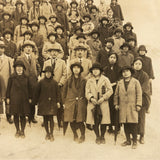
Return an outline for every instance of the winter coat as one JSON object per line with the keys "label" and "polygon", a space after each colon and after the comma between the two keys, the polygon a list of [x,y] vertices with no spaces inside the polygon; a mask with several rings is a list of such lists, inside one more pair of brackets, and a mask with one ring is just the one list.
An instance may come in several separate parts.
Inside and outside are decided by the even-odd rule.
{"label": "winter coat", "polygon": [[109,36],[110,38],[109,27],[110,26],[106,25],[105,26],[101,24],[97,27],[99,28],[97,29],[100,35],[100,37],[99,38],[102,44],[103,47],[105,44],[105,38],[106,40]]}
{"label": "winter coat", "polygon": [[[61,83],[63,85],[65,84],[67,77],[67,71],[65,61],[61,59],[56,59],[55,63],[55,67],[53,72],[54,74],[54,78],[53,76],[54,80],[58,83]],[[46,60],[44,63],[43,70],[44,70],[46,66],[52,66],[52,60],[50,59]],[[44,77],[44,75],[41,76]]]}
{"label": "winter coat", "polygon": [[53,116],[57,115],[57,103],[59,103],[60,96],[59,93],[58,85],[56,81],[52,79],[49,79],[45,78],[41,80],[36,87],[36,91],[33,99],[33,103],[34,105],[38,103],[38,115],[55,115]]}
{"label": "winter coat", "polygon": [[30,96],[31,91],[30,87],[29,78],[25,75],[24,74],[20,76],[19,76],[15,73],[9,78],[8,83],[6,95],[7,96],[5,97],[10,99],[10,114],[13,115],[29,115],[30,113],[29,98],[31,98]]}
{"label": "winter coat", "polygon": [[[73,122],[75,118],[76,122],[84,122],[86,119],[87,102],[85,96],[85,89],[86,81],[82,78],[81,77],[77,83],[79,83],[78,88],[75,84],[75,79],[72,75],[67,81],[64,86],[63,91],[63,101],[65,105],[64,114],[64,121],[67,122]],[[76,111],[76,116],[75,114]],[[72,84],[71,82],[72,80]]]}
{"label": "winter coat", "polygon": [[26,16],[26,14],[23,10],[23,8],[21,12],[17,11],[19,10],[17,8],[12,14],[12,19],[14,23],[15,26],[20,25],[20,19],[25,16]]}
{"label": "winter coat", "polygon": [[4,54],[9,57],[14,58],[16,57],[17,49],[17,47],[15,43],[13,43],[15,42],[11,40],[9,41],[6,39],[4,39],[5,46],[5,50]]}
{"label": "winter coat", "polygon": [[42,35],[43,37],[44,42],[48,41],[47,36],[49,34],[48,29],[46,24],[40,24],[39,27],[38,34]]}
{"label": "winter coat", "polygon": [[17,45],[18,41],[19,41],[24,39],[24,35],[23,37],[24,32],[27,32],[25,31],[30,30],[31,31],[30,27],[27,25],[25,25],[21,26],[23,25],[20,25],[16,26],[14,33],[14,41]]}
{"label": "winter coat", "polygon": [[108,66],[106,65],[110,62],[108,62],[108,57],[109,53],[113,52],[113,50],[112,49],[108,51],[105,51],[107,50],[103,48],[103,49],[100,50],[97,56],[96,61],[100,63],[103,69],[105,66]]}
{"label": "winter coat", "polygon": [[130,46],[130,50],[128,51],[134,56],[134,60],[137,56],[138,58],[138,51],[137,53],[138,48],[136,47]]}
{"label": "winter coat", "polygon": [[4,81],[5,91],[3,92],[7,93],[6,92],[8,81],[9,78],[14,71],[13,66],[13,61],[15,61],[11,58],[5,55],[3,55],[2,60],[1,58],[2,62],[0,60],[0,77],[1,75]]}
{"label": "winter coat", "polygon": [[53,42],[48,41],[46,43],[45,41],[42,51],[42,56],[47,60],[50,56],[47,52],[48,48],[52,46],[55,48],[60,50],[60,51],[57,57],[58,58],[62,59],[64,56],[64,52],[62,46],[57,42],[51,43]]}
{"label": "winter coat", "polygon": [[13,33],[14,31],[15,26],[12,20],[10,19],[6,21],[4,20],[0,21],[0,35],[2,35],[6,29],[10,29]]}
{"label": "winter coat", "polygon": [[123,44],[125,41],[122,37],[118,38],[115,37],[117,36],[112,36],[112,37],[114,41],[114,45],[112,49],[119,55],[121,52],[120,48]]}
{"label": "winter coat", "polygon": [[[92,63],[91,60],[84,58],[81,59],[81,63],[79,58],[74,58],[76,59],[72,59],[70,62],[70,65],[74,64],[76,62],[80,62],[83,68],[83,73],[82,71],[81,75],[83,78],[87,78],[89,73],[89,69],[92,67]],[[71,70],[69,68],[68,74],[68,78],[71,74]]]}
{"label": "winter coat", "polygon": [[100,17],[98,12],[95,14],[90,13],[92,14],[90,14],[91,18],[91,21],[94,25],[95,30],[98,26],[99,24],[99,21]]}
{"label": "winter coat", "polygon": [[137,106],[141,107],[142,105],[142,90],[139,81],[132,77],[128,85],[128,89],[126,90],[125,88],[124,79],[122,79],[118,82],[115,93],[114,98],[114,105],[119,105],[119,119],[120,123],[138,123],[138,113],[136,107]]}
{"label": "winter coat", "polygon": [[116,18],[120,19],[122,22],[124,19],[122,12],[121,7],[119,4],[113,5],[111,2],[110,8],[112,9],[113,13],[113,17]]}
{"label": "winter coat", "polygon": [[132,54],[129,53],[131,52],[127,52],[125,55],[123,52],[123,50],[120,55],[119,53],[118,59],[118,63],[120,67],[127,66],[131,66],[133,62],[134,58]]}
{"label": "winter coat", "polygon": [[89,124],[94,124],[94,117],[92,111],[92,110],[95,106],[90,102],[91,97],[94,97],[97,101],[98,92],[100,97],[100,98],[104,97],[104,101],[100,104],[100,108],[102,113],[102,119],[101,124],[110,124],[110,114],[108,100],[109,98],[113,93],[112,87],[110,82],[108,78],[102,75],[101,76],[99,80],[97,85],[96,83],[96,79],[93,77],[92,77],[87,81],[85,94],[88,101],[87,110],[87,118],[86,123]]}
{"label": "winter coat", "polygon": [[100,40],[99,39],[95,39],[91,38],[91,39],[87,41],[87,43],[89,46],[91,50],[92,54],[92,63],[96,62],[96,59],[99,52],[102,48],[102,44]]}
{"label": "winter coat", "polygon": [[146,56],[142,56],[138,55],[143,59],[143,66],[142,67],[143,71],[147,73],[150,79],[154,79],[155,78],[154,75],[153,69],[152,62],[151,58]]}
{"label": "winter coat", "polygon": [[29,10],[29,14],[28,17],[30,22],[34,21],[38,21],[38,17],[40,16],[40,8],[39,6],[38,10],[34,8],[36,7],[32,6]]}

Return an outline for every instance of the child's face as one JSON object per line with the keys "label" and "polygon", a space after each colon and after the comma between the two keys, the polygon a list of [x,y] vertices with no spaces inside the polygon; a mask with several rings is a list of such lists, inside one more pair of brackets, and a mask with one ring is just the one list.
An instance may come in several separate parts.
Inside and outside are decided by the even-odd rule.
{"label": "child's face", "polygon": [[61,28],[57,28],[57,31],[56,31],[58,35],[62,35],[63,31]]}
{"label": "child's face", "polygon": [[17,4],[17,8],[19,9],[23,6],[21,4]]}
{"label": "child's face", "polygon": [[107,48],[110,49],[114,46],[113,45],[111,42],[107,42],[106,45]]}
{"label": "child's face", "polygon": [[98,11],[96,9],[92,9],[91,11],[92,13],[96,13]]}
{"label": "child's face", "polygon": [[142,68],[142,62],[139,60],[138,60],[134,62],[134,69],[137,70],[141,70]]}
{"label": "child's face", "polygon": [[76,52],[76,54],[79,58],[83,58],[82,57],[84,53],[84,50],[80,49],[79,48]]}
{"label": "child's face", "polygon": [[38,31],[38,27],[35,25],[32,26],[32,31],[35,32],[37,32]]}
{"label": "child's face", "polygon": [[80,71],[80,68],[78,66],[74,66],[73,68],[73,72],[75,75],[79,75]]}
{"label": "child's face", "polygon": [[113,12],[110,8],[107,13],[108,16],[113,16]]}
{"label": "child's face", "polygon": [[9,15],[4,15],[4,19],[7,20],[9,19]]}
{"label": "child's face", "polygon": [[98,35],[99,34],[96,33],[92,34],[92,38],[95,39],[99,38],[98,37]]}
{"label": "child's face", "polygon": [[77,6],[74,2],[71,6],[71,8],[76,8]]}
{"label": "child's face", "polygon": [[135,46],[135,41],[131,40],[130,42],[129,40],[129,45],[133,47]]}
{"label": "child's face", "polygon": [[4,38],[7,39],[11,39],[11,34],[7,34],[9,33],[5,34]]}
{"label": "child's face", "polygon": [[4,47],[0,47],[0,56],[4,53],[5,49]]}
{"label": "child's face", "polygon": [[84,18],[84,22],[89,22],[90,20],[90,18],[86,17]]}
{"label": "child's face", "polygon": [[109,63],[111,64],[115,64],[117,60],[117,58],[115,54],[112,54],[109,58]]}
{"label": "child's face", "polygon": [[92,3],[92,0],[91,0],[87,1],[88,6],[89,5],[92,5],[93,1]]}
{"label": "child's face", "polygon": [[82,33],[80,29],[76,31],[76,33],[78,36],[81,32]]}
{"label": "child's face", "polygon": [[53,17],[53,18],[50,19],[51,22],[54,23],[58,20],[57,19]]}
{"label": "child's face", "polygon": [[141,50],[140,49],[139,54],[143,56],[144,55],[146,54],[146,51]]}
{"label": "child's face", "polygon": [[104,25],[108,24],[108,21],[107,20],[103,20],[102,23]]}
{"label": "child's face", "polygon": [[126,26],[126,30],[129,31],[131,31],[131,26]]}
{"label": "child's face", "polygon": [[57,10],[60,11],[62,11],[62,6],[57,6]]}
{"label": "child's face", "polygon": [[49,38],[49,39],[51,42],[55,42],[56,37],[53,35],[52,34]]}
{"label": "child's face", "polygon": [[40,5],[39,4],[39,1],[35,1],[34,4],[36,6]]}
{"label": "child's face", "polygon": [[57,57],[58,53],[57,51],[53,50],[52,49],[49,53],[52,58],[55,59]]}
{"label": "child's face", "polygon": [[40,23],[43,24],[45,23],[45,19],[41,18],[40,19]]}
{"label": "child's face", "polygon": [[127,78],[131,77],[131,71],[128,69],[127,69],[123,71],[122,74],[123,78]]}
{"label": "child's face", "polygon": [[30,40],[31,39],[31,35],[30,34],[26,34],[24,38],[26,40]]}
{"label": "child's face", "polygon": [[100,75],[100,70],[95,68],[95,69],[92,70],[92,74],[96,77]]}
{"label": "child's face", "polygon": [[124,52],[126,52],[130,49],[126,46],[124,46],[123,49]]}
{"label": "child's face", "polygon": [[23,73],[23,67],[21,66],[16,66],[16,72],[18,75],[22,75]]}
{"label": "child's face", "polygon": [[110,1],[114,4],[116,4],[116,0],[112,0]]}
{"label": "child's face", "polygon": [[47,79],[51,78],[52,74],[51,72],[46,72],[45,74],[46,78],[49,78]]}
{"label": "child's face", "polygon": [[116,37],[119,38],[120,38],[122,34],[120,33],[122,32],[116,32]]}
{"label": "child's face", "polygon": [[33,49],[32,46],[29,45],[24,47],[24,52],[27,54],[31,54]]}
{"label": "child's face", "polygon": [[22,19],[22,24],[25,25],[27,24],[27,20],[26,19]]}

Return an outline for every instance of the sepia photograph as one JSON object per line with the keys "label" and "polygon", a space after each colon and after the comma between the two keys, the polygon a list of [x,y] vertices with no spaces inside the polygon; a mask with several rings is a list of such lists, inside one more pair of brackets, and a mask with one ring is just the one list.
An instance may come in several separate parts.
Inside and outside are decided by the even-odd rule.
{"label": "sepia photograph", "polygon": [[42,0],[0,0],[0,160],[108,160],[160,160],[160,106],[160,102],[159,98],[160,94],[160,75],[159,71],[160,63],[160,13],[159,8],[160,4],[160,0]]}

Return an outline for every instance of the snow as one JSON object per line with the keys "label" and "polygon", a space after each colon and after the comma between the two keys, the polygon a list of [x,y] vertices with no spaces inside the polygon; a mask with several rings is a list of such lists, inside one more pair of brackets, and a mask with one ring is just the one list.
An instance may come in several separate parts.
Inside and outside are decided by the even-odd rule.
{"label": "snow", "polygon": [[137,34],[138,38],[139,44],[146,44],[148,51],[148,56],[152,57],[155,74],[156,79],[153,82],[153,91],[152,102],[150,110],[150,114],[146,114],[146,127],[145,144],[143,145],[138,144],[138,148],[135,150],[131,149],[131,146],[122,148],[120,145],[125,139],[122,127],[121,132],[118,136],[117,145],[114,144],[114,136],[106,133],[106,145],[99,145],[95,144],[95,136],[93,132],[86,130],[86,141],[82,144],[78,144],[73,141],[73,136],[69,126],[67,131],[66,136],[63,136],[62,129],[59,131],[56,124],[54,134],[55,138],[55,142],[45,141],[45,130],[41,127],[42,117],[36,117],[38,120],[38,124],[32,124],[31,127],[27,124],[25,133],[27,138],[23,139],[19,138],[17,139],[14,137],[15,131],[14,125],[11,125],[6,122],[5,115],[1,115],[0,130],[0,160],[7,159],[22,159],[26,160],[35,159],[35,160],[39,159],[72,160],[80,159],[91,160],[103,160],[107,159],[112,160],[116,159],[131,160],[160,160],[159,150],[160,152],[160,137],[159,139],[160,131],[159,127],[160,117],[159,115],[160,111],[159,103],[160,87],[159,82],[160,78],[160,74],[159,70],[160,66],[160,55],[159,57],[160,50],[159,37],[160,33],[159,26],[160,26],[159,11],[160,1],[156,0],[140,0],[142,1],[134,0],[119,0],[120,5],[121,4],[125,19],[125,22],[130,21],[133,23],[134,29]]}

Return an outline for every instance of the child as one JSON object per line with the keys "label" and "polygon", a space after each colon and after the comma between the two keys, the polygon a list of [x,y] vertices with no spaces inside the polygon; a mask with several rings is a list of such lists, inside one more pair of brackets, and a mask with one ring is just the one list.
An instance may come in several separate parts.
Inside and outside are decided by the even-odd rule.
{"label": "child", "polygon": [[[107,66],[104,69],[104,76],[106,76],[110,81],[112,86],[113,92],[114,93],[116,88],[117,83],[119,79],[119,75],[120,67],[118,65],[118,55],[114,52],[113,52],[108,55],[108,62]],[[111,121],[111,125],[110,123],[108,132],[111,133],[113,133],[113,127],[111,126],[116,126],[117,121],[116,121],[118,118],[118,114],[117,116],[116,111],[114,107],[114,103],[113,100],[114,94],[113,94],[109,99],[110,115]],[[120,131],[120,128],[119,129]]]}
{"label": "child", "polygon": [[144,140],[145,126],[145,115],[148,110],[148,109],[150,105],[150,93],[149,78],[146,72],[144,72],[142,68],[143,64],[143,61],[141,57],[137,57],[134,61],[133,63],[133,67],[135,70],[135,74],[132,76],[135,78],[140,82],[142,89],[142,106],[140,112],[139,110],[138,121],[138,134],[140,135],[140,139],[139,140],[140,144],[144,144]]}
{"label": "child", "polygon": [[35,21],[37,21],[39,16],[40,16],[40,0],[33,0],[32,3],[33,1],[33,6],[30,8],[29,13],[29,20],[30,22]]}
{"label": "child", "polygon": [[137,37],[136,33],[133,32],[133,27],[131,23],[129,22],[127,22],[123,27],[124,32],[123,37],[127,43],[128,40],[131,36],[135,38],[136,42],[135,46],[136,45],[137,47]]}
{"label": "child", "polygon": [[87,42],[87,43],[89,46],[91,50],[92,54],[92,63],[95,63],[96,62],[96,58],[99,52],[102,48],[102,44],[100,40],[99,39],[100,34],[99,33],[97,30],[93,30],[91,33],[91,37]]}
{"label": "child", "polygon": [[119,0],[111,0],[111,2],[110,6],[113,12],[113,17],[116,18],[120,19],[122,22],[124,20],[122,12],[121,7],[118,3],[117,1]]}
{"label": "child", "polygon": [[98,8],[94,5],[90,8],[91,22],[93,23],[96,29],[98,27],[99,21],[100,15],[99,17],[99,12]]}
{"label": "child", "polygon": [[138,47],[136,45],[136,41],[135,37],[132,37],[132,36],[128,38],[128,43],[130,47],[130,51],[129,49],[130,53],[134,56],[134,58],[138,57],[138,52],[137,54]]}
{"label": "child", "polygon": [[26,14],[23,8],[24,4],[21,0],[17,0],[15,5],[16,7],[15,11],[12,13],[12,18],[15,26],[16,26],[20,24],[20,21],[21,17],[25,16]]}
{"label": "child", "polygon": [[[29,115],[30,111],[29,103],[31,103],[31,92],[30,85],[28,77],[24,74],[24,70],[26,69],[23,62],[19,60],[17,60],[14,65],[15,72],[10,77],[8,81],[8,83],[6,95],[7,101],[6,99],[8,106],[10,103],[10,114],[13,115],[14,115],[14,123],[16,128],[16,132],[15,136],[16,138],[20,137],[25,138],[25,132],[24,134],[26,123],[26,115]],[[21,128],[20,130],[19,123],[21,124]]]}
{"label": "child", "polygon": [[[105,138],[104,138],[106,130],[106,125],[109,124],[110,124],[110,116],[108,100],[109,98],[113,93],[112,87],[110,82],[108,78],[102,75],[103,70],[100,64],[98,63],[94,63],[90,69],[90,73],[91,72],[93,76],[89,79],[88,80],[86,86],[86,97],[88,101],[87,112],[87,118],[86,123],[92,125],[96,136],[96,143],[99,144],[105,144]],[[99,132],[99,126],[101,130],[101,135]]]}
{"label": "child", "polygon": [[140,111],[142,104],[142,92],[141,87],[139,81],[134,78],[133,77],[134,70],[133,70],[131,66],[124,66],[121,70],[120,75],[124,78],[120,80],[117,85],[114,97],[114,101],[115,109],[118,110],[119,108],[119,120],[121,124],[124,124],[124,128],[126,139],[126,140],[123,144],[122,142],[122,146],[126,146],[131,145],[130,133],[131,135],[132,133],[133,141],[132,148],[135,149],[137,148],[137,132],[138,116],[138,112]]}
{"label": "child", "polygon": [[125,41],[122,37],[123,33],[122,29],[118,28],[115,30],[113,37],[112,35],[113,40],[114,38],[114,43],[113,50],[119,55],[121,52],[120,48],[123,44]]}
{"label": "child", "polygon": [[88,14],[87,14],[83,16],[83,22],[82,26],[83,32],[86,36],[90,34],[93,30],[95,27],[91,20],[91,16]]}
{"label": "child", "polygon": [[[84,123],[86,119],[86,102],[87,102],[85,98],[85,86],[86,82],[81,76],[82,71],[83,73],[83,68],[80,63],[75,63],[70,66],[70,68],[72,72],[71,78],[70,76],[64,86],[63,93],[64,109],[64,122],[70,122],[70,124],[72,131],[74,135],[74,141],[79,141],[77,142],[81,143],[85,141],[85,127]],[[81,135],[80,139],[78,139],[77,128],[79,128],[81,133]]]}
{"label": "child", "polygon": [[155,79],[153,70],[152,61],[150,57],[146,56],[147,50],[145,46],[144,45],[140,45],[138,49],[138,53],[139,55],[143,60],[143,68],[142,66],[143,71],[147,73],[149,77],[150,89],[150,93],[152,96],[152,79]]}
{"label": "child", "polygon": [[120,48],[121,50],[121,52],[118,57],[118,63],[120,67],[127,66],[125,65],[130,66],[131,66],[133,62],[134,58],[134,57],[129,51],[130,47],[128,43],[125,42]]}
{"label": "child", "polygon": [[46,66],[44,72],[45,76],[38,84],[36,88],[36,90],[34,98],[34,104],[37,104],[38,102],[38,115],[43,116],[45,131],[46,129],[46,135],[45,139],[47,140],[54,141],[53,131],[54,129],[54,125],[53,116],[57,115],[57,110],[60,106],[59,101],[59,94],[58,83],[54,80],[53,79],[54,74],[53,71],[52,67],[48,66]]}

